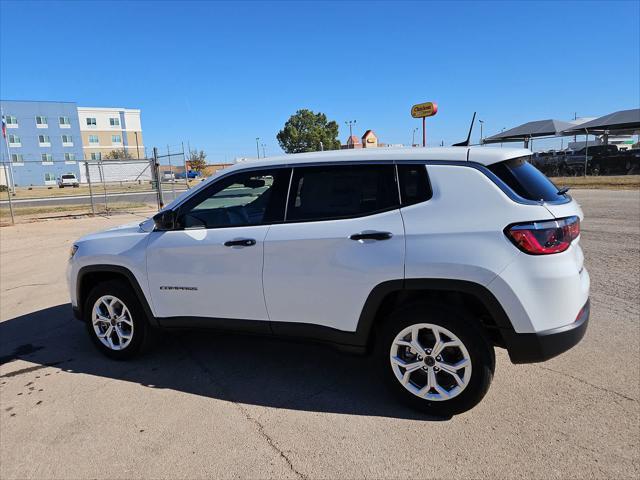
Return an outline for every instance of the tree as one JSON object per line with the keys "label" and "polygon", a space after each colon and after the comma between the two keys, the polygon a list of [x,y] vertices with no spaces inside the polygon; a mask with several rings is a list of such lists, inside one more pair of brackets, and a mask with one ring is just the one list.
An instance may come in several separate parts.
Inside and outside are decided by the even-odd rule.
{"label": "tree", "polygon": [[282,149],[287,153],[296,153],[317,151],[322,150],[334,150],[340,148],[340,142],[338,139],[338,124],[334,121],[327,121],[327,116],[323,113],[316,113],[307,109],[301,109],[289,118],[285,124],[283,129],[277,134],[277,139]]}
{"label": "tree", "polygon": [[197,151],[198,150],[193,150],[189,152],[189,159],[188,161],[191,169],[201,174],[207,166],[206,159],[206,154],[203,150]]}
{"label": "tree", "polygon": [[107,154],[105,155],[105,159],[111,160],[126,159],[130,159],[133,157],[125,150],[127,149],[123,149],[121,150],[113,150]]}

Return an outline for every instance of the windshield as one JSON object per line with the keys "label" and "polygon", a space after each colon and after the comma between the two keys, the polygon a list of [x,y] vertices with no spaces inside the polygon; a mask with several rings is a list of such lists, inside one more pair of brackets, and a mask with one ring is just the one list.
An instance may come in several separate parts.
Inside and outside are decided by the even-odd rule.
{"label": "windshield", "polygon": [[530,163],[528,161],[528,157],[521,157],[490,165],[488,168],[522,198],[535,201],[555,201],[565,199],[564,195],[558,193],[558,188],[541,172]]}

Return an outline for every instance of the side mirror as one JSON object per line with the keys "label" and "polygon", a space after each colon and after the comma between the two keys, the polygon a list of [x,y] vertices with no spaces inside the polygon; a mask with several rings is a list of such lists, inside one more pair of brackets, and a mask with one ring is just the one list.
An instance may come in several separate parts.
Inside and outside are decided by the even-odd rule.
{"label": "side mirror", "polygon": [[176,213],[172,210],[166,210],[168,211],[163,211],[155,215],[153,218],[155,225],[155,230],[162,231],[173,230],[175,227],[176,217]]}

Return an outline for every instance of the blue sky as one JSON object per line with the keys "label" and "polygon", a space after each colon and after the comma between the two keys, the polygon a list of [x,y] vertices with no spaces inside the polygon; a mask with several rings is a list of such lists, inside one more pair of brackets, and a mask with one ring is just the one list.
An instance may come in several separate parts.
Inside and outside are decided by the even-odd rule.
{"label": "blue sky", "polygon": [[472,112],[476,109],[489,135],[529,120],[599,115],[640,105],[640,2],[314,2],[75,2],[0,1],[0,98],[10,99],[77,101],[79,105],[141,108],[145,145],[164,147],[185,142],[207,151],[211,162],[255,154],[255,137],[262,137],[268,155],[280,152],[275,135],[290,115],[302,107],[324,112],[340,124],[342,142],[349,135],[343,121],[357,119],[357,134],[371,127],[383,142],[410,144],[412,129],[421,125],[408,114],[413,103],[437,101],[440,112],[426,123],[429,145],[464,140]]}

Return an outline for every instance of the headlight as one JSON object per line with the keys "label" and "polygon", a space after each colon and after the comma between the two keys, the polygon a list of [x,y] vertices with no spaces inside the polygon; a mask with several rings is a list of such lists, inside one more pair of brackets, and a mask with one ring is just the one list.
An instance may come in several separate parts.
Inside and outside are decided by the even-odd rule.
{"label": "headlight", "polygon": [[70,253],[69,259],[71,260],[74,256],[78,249],[78,245],[73,244],[71,248],[69,253]]}

